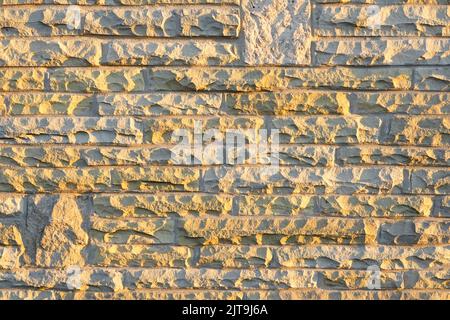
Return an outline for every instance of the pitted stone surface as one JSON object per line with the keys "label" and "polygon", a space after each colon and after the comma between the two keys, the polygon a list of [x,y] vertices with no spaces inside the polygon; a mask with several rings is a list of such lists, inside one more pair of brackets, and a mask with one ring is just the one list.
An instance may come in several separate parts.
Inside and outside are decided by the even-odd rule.
{"label": "pitted stone surface", "polygon": [[450,299],[450,55],[449,2],[445,0],[0,0],[0,299],[365,299]]}

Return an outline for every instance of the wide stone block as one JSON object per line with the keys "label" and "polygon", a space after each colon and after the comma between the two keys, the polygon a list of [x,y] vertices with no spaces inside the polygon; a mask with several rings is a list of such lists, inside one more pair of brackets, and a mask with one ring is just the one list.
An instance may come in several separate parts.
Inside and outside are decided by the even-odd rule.
{"label": "wide stone block", "polygon": [[0,119],[0,141],[4,143],[17,144],[50,143],[54,144],[59,143],[84,144],[88,143],[110,144],[114,143],[119,144],[131,144],[142,143],[143,135],[141,123],[137,120],[132,118],[114,118],[68,117],[5,117]]}
{"label": "wide stone block", "polygon": [[287,246],[277,247],[273,249],[274,254],[281,267],[294,268],[344,269],[360,269],[365,270],[369,267],[377,266],[382,270],[409,269],[420,270],[426,268],[441,268],[449,263],[449,246],[435,246],[421,247],[399,246],[358,246],[314,245],[312,246]]}
{"label": "wide stone block", "polygon": [[381,92],[376,93],[362,92],[353,92],[344,96],[348,102],[349,108],[351,113],[360,114],[383,114],[387,113],[410,114],[433,114],[440,115],[450,113],[450,105],[448,102],[450,99],[450,94],[445,92]]}
{"label": "wide stone block", "polygon": [[176,267],[180,268],[189,267],[192,263],[194,253],[192,249],[188,247],[157,245],[123,244],[97,244],[89,248],[91,259],[90,257],[89,264],[101,267],[128,267],[132,268],[141,267],[167,267],[171,268]]}
{"label": "wide stone block", "polygon": [[444,168],[435,169],[432,168],[428,169],[416,169],[412,170],[411,175],[411,189],[413,193],[424,194],[440,194],[445,195],[450,192],[450,171]]}
{"label": "wide stone block", "polygon": [[5,168],[0,171],[0,192],[7,192],[33,193],[38,192],[91,192],[106,191],[111,184],[110,170],[101,168],[75,169],[69,169],[25,168]]}
{"label": "wide stone block", "polygon": [[446,92],[450,91],[450,67],[446,66],[438,67],[434,67],[424,68],[426,67],[419,68],[415,68],[414,75],[415,82],[414,85],[414,90],[422,90],[439,91]]}
{"label": "wide stone block", "polygon": [[194,244],[213,245],[220,244],[271,245],[325,243],[336,244],[355,244],[372,243],[375,236],[371,229],[367,229],[364,221],[359,219],[304,217],[288,218],[282,217],[272,218],[268,217],[260,218],[237,217],[235,218],[195,218],[183,219],[179,225],[179,231],[180,237],[178,241],[182,244]]}
{"label": "wide stone block", "polygon": [[93,39],[67,40],[34,40],[14,38],[9,39],[0,40],[0,66],[7,66],[17,67],[32,66],[99,66],[100,60],[102,53],[101,43],[97,40]]}
{"label": "wide stone block", "polygon": [[299,114],[303,115],[314,114],[339,114],[346,110],[349,103],[346,99],[346,93],[325,92],[303,91],[295,92],[260,92],[238,93],[223,93],[222,113],[227,114],[278,115]]}
{"label": "wide stone block", "polygon": [[142,244],[171,244],[175,242],[175,220],[171,219],[163,219],[159,218],[151,219],[129,218],[121,219],[112,219],[97,217],[91,217],[91,222],[89,234],[91,242],[95,244],[99,243],[116,244]]}
{"label": "wide stone block", "polygon": [[448,24],[449,15],[448,6],[444,5],[404,5],[400,6],[390,5],[366,5],[360,6],[349,4],[344,5],[317,5],[314,13],[316,29],[315,30],[316,34],[320,36],[448,36],[450,31]]}
{"label": "wide stone block", "polygon": [[197,265],[198,267],[207,268],[253,268],[257,267],[261,268],[268,267],[272,259],[272,253],[271,249],[267,247],[254,246],[204,246],[200,248],[199,259]]}
{"label": "wide stone block", "polygon": [[47,71],[51,91],[74,92],[138,92],[145,90],[144,75],[145,70],[141,68],[113,68],[91,69],[67,68],[52,69]]}
{"label": "wide stone block", "polygon": [[411,89],[412,83],[412,70],[407,68],[387,68],[383,67],[377,68],[321,68],[317,69],[305,68],[265,68],[261,69],[251,68],[211,68],[205,69],[185,68],[170,69],[159,67],[149,70],[150,89],[160,91],[266,91],[286,89],[307,88],[348,89],[381,90],[395,89],[393,90]]}
{"label": "wide stone block", "polygon": [[25,92],[9,93],[4,95],[6,111],[6,114],[11,116],[34,115],[38,116],[55,115],[86,116],[97,116],[99,115],[95,97],[87,94],[67,94],[53,93],[35,92],[33,93]]}
{"label": "wide stone block", "polygon": [[150,195],[144,195],[122,194],[120,195],[94,195],[93,200],[95,214],[102,217],[155,217],[180,216],[225,215],[231,213],[232,205],[232,197],[223,195],[193,194],[172,194]]}
{"label": "wide stone block", "polygon": [[154,118],[148,119],[145,123],[145,142],[156,144],[179,144],[182,136],[187,142],[199,144],[204,143],[212,143],[214,139],[222,139],[225,144],[227,135],[235,134],[245,138],[248,143],[253,143],[258,142],[261,138],[259,134],[261,129],[264,129],[264,119],[260,118],[248,117],[211,117],[199,119],[188,117]]}
{"label": "wide stone block", "polygon": [[407,245],[440,244],[447,244],[450,239],[449,226],[450,228],[450,222],[446,221],[432,220],[401,220],[403,221],[391,222],[378,222],[378,229],[377,240],[379,244],[396,245]]}
{"label": "wide stone block", "polygon": [[72,7],[55,6],[41,7],[12,7],[1,8],[0,14],[3,18],[0,25],[0,34],[5,36],[38,37],[76,35],[113,35],[151,37],[195,37],[200,36],[237,37],[240,29],[240,11],[238,7],[225,6],[219,9],[211,7],[192,7],[180,8],[167,6],[138,8],[136,7],[86,8],[82,6]]}
{"label": "wide stone block", "polygon": [[200,36],[237,37],[240,29],[240,9],[235,7],[209,8],[188,7],[184,8],[159,7],[155,8],[123,8],[117,7],[113,9],[90,10],[86,12],[85,17],[84,33],[88,34],[101,35],[141,36],[150,37],[193,37]]}
{"label": "wide stone block", "polygon": [[289,195],[285,196],[281,195],[244,195],[234,197],[234,201],[237,215],[244,216],[286,216],[291,217],[302,216],[345,217],[361,217],[365,218],[376,217],[390,217],[395,218],[435,216],[436,205],[432,196],[405,196],[401,195],[397,196],[383,195],[356,195],[352,196],[344,195]]}
{"label": "wide stone block", "polygon": [[446,39],[419,39],[397,40],[386,39],[386,40],[341,40],[320,40],[315,43],[314,49],[316,56],[316,63],[319,65],[366,65],[370,66],[383,65],[446,65],[450,64],[450,41]]}
{"label": "wide stone block", "polygon": [[145,41],[127,40],[114,40],[102,42],[103,52],[101,62],[104,65],[137,65],[142,66],[146,65],[150,66],[155,65],[171,65],[175,66],[190,65],[200,66],[217,65],[232,65],[240,61],[238,50],[235,44],[222,42],[206,40],[199,40],[195,41],[191,40],[164,41],[158,40]]}
{"label": "wide stone block", "polygon": [[112,169],[109,171],[111,179],[111,189],[117,191],[150,191],[154,192],[161,191],[199,191],[200,185],[200,169],[187,167],[139,167],[117,168]]}
{"label": "wide stone block", "polygon": [[342,168],[334,167],[330,168],[272,167],[240,167],[228,168],[224,167],[210,168],[205,171],[203,177],[205,191],[247,194],[323,194],[331,193],[348,194],[358,194],[362,193],[373,194],[395,194],[404,193],[407,189],[408,171],[400,168]]}
{"label": "wide stone block", "polygon": [[124,116],[128,115],[147,116],[180,115],[213,115],[218,113],[222,102],[222,98],[220,94],[216,93],[155,93],[148,94],[109,94],[96,96],[100,115],[111,115]]}
{"label": "wide stone block", "polygon": [[336,163],[340,165],[409,165],[432,166],[446,166],[450,165],[450,151],[445,148],[406,147],[396,147],[382,146],[378,147],[370,146],[359,146],[355,147],[340,147],[336,149]]}
{"label": "wide stone block", "polygon": [[40,68],[26,69],[28,68],[0,68],[0,91],[18,91],[41,90],[45,90],[44,80],[45,74],[45,70]]}

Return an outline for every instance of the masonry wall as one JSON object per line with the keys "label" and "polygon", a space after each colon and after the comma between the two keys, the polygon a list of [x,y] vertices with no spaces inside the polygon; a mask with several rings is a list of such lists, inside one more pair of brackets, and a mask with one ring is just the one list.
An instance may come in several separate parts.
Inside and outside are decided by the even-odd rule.
{"label": "masonry wall", "polygon": [[[446,0],[0,0],[0,253],[0,299],[86,298],[175,299],[193,298],[210,299],[448,299],[450,295],[450,195],[450,91],[450,5]],[[208,129],[279,132],[279,170],[269,171],[263,160],[232,165],[211,164],[200,157],[192,164],[178,164],[172,155],[177,129],[192,131],[198,122]]]}

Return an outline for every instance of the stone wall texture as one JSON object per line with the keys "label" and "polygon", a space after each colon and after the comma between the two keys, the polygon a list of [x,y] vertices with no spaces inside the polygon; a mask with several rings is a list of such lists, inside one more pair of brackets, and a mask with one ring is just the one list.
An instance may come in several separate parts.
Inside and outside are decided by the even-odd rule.
{"label": "stone wall texture", "polygon": [[[0,0],[0,299],[450,299],[450,4],[448,0]],[[279,131],[278,170],[268,170],[264,161],[216,164],[198,158],[190,164],[177,163],[173,158],[174,134],[181,129],[193,131],[197,123],[220,132],[262,130]],[[251,135],[245,137],[246,146],[252,142]]]}

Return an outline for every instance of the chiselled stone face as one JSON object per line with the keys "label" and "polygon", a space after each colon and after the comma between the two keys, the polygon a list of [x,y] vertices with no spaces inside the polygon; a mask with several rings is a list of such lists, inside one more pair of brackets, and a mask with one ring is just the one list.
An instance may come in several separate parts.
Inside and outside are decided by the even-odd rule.
{"label": "chiselled stone face", "polygon": [[162,299],[449,299],[450,259],[450,12],[447,0],[0,0],[0,298]]}

